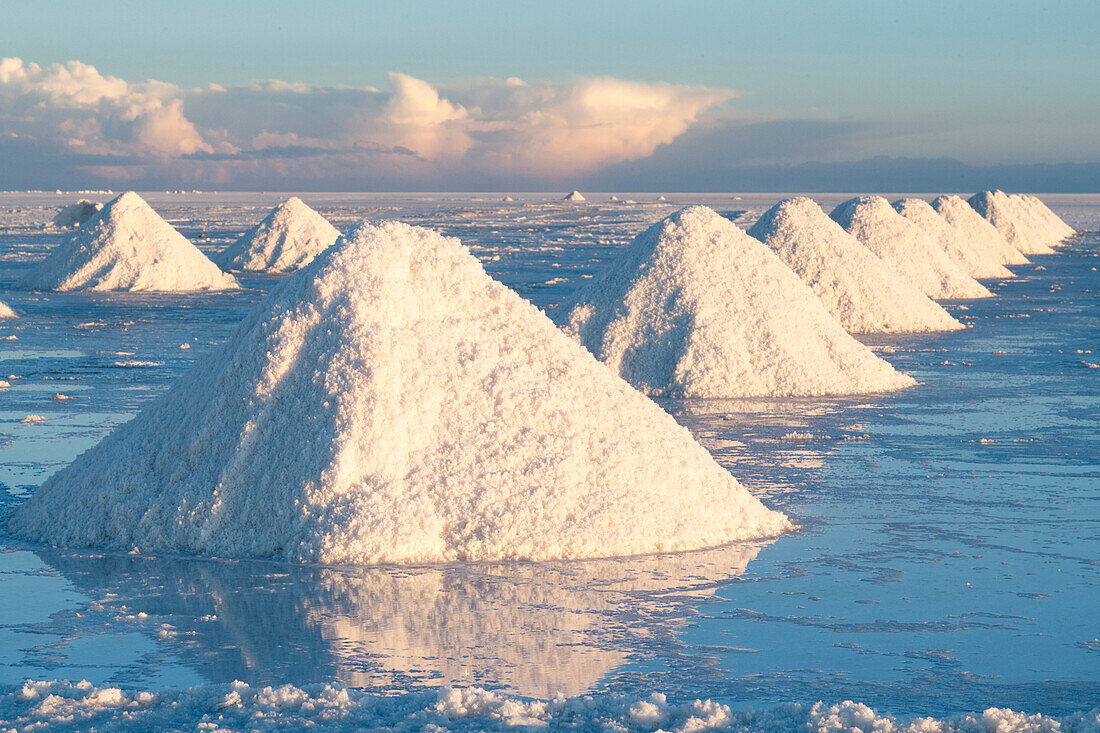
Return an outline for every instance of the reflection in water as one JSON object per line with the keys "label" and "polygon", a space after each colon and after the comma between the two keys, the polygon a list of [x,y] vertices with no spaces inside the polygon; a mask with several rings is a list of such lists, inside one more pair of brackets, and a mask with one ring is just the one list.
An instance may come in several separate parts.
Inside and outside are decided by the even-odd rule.
{"label": "reflection in water", "polygon": [[[864,413],[881,411],[885,399],[896,399],[896,395],[867,397],[858,395],[845,397],[665,400],[660,403],[679,422],[756,496],[772,506],[785,495],[798,494],[809,479],[817,476],[826,465],[825,459],[848,441],[866,439]],[[777,507],[791,514],[796,507],[781,505]]]}
{"label": "reflection in water", "polygon": [[247,561],[230,562],[40,551],[39,556],[92,599],[73,618],[70,640],[130,623],[157,635],[177,655],[211,682],[238,680],[265,684],[327,681],[389,691],[453,683],[501,686],[524,695],[544,697],[585,692],[644,645],[662,642],[698,603],[712,596],[715,585],[742,573],[765,543],[753,542],[693,553],[571,563],[447,565],[418,568],[322,568]]}

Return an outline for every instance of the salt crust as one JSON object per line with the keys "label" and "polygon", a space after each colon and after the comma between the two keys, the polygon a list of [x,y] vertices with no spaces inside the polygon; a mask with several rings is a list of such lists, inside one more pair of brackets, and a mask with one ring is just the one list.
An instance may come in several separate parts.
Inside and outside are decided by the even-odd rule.
{"label": "salt crust", "polygon": [[212,259],[222,270],[237,270],[267,272],[289,272],[303,267],[336,241],[341,234],[331,223],[297,197],[292,197],[277,206],[257,225]]}
{"label": "salt crust", "polygon": [[1097,733],[1100,729],[1100,707],[1058,718],[998,708],[942,718],[917,717],[905,719],[878,712],[864,704],[848,700],[832,705],[821,702],[811,704],[793,703],[739,711],[709,699],[675,702],[656,692],[645,697],[603,694],[538,700],[475,687],[445,687],[433,692],[380,696],[332,684],[262,687],[236,682],[157,691],[134,691],[82,682],[28,681],[20,686],[8,686],[0,700],[0,725],[20,730],[52,731],[94,728],[121,732],[158,730],[273,731],[304,729],[320,732],[358,730],[416,731],[431,730],[473,731],[519,729],[638,731],[735,731],[739,733],[986,733],[993,731],[1019,733]]}
{"label": "salt crust", "polygon": [[933,299],[965,299],[991,297],[992,293],[974,279],[937,244],[933,237],[895,211],[886,199],[880,196],[860,196],[842,203],[831,212],[830,216],[899,273],[907,278]]}
{"label": "salt crust", "polygon": [[77,290],[112,291],[193,291],[229,289],[238,287],[236,280],[223,272],[196,247],[163,219],[135,192],[127,192],[114,199],[51,252],[42,263],[19,282],[18,287],[34,290],[72,291]]}
{"label": "salt crust", "polygon": [[1001,264],[1008,265],[1030,264],[1030,260],[1016,248],[1009,244],[993,225],[974,210],[966,200],[956,195],[941,195],[931,202],[933,209],[943,217],[974,248],[991,253]]}
{"label": "salt crust", "polygon": [[791,525],[783,515],[765,508],[719,465],[671,416],[602,366],[528,302],[486,274],[478,260],[456,240],[429,230],[394,222],[361,226],[305,268],[279,283],[222,348],[203,359],[162,397],[51,478],[12,515],[11,528],[26,539],[62,546],[94,546],[337,563],[605,557],[700,548],[779,533]]}
{"label": "salt crust", "polygon": [[812,198],[799,197],[784,200],[765,213],[748,232],[770,248],[810,286],[844,328],[853,333],[896,333],[958,330],[965,327],[914,285],[896,272],[826,215]]}
{"label": "salt crust", "polygon": [[555,319],[614,372],[652,396],[703,397],[834,395],[902,389],[916,383],[898,372],[847,333],[812,290],[766,246],[708,208],[693,205],[661,221],[642,233],[613,261],[603,276],[589,281],[553,311]]}
{"label": "salt crust", "polygon": [[961,235],[959,231],[938,214],[927,201],[917,198],[907,198],[898,200],[893,203],[894,208],[904,217],[932,236],[934,240],[954,261],[962,265],[966,272],[975,279],[1010,279],[1015,275],[1003,265],[996,254],[975,245]]}

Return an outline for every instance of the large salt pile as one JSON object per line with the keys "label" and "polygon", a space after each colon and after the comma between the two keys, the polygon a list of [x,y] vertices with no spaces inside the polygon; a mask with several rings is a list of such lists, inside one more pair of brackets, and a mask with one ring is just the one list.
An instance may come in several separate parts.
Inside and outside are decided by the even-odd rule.
{"label": "large salt pile", "polygon": [[7,319],[16,318],[18,314],[9,306],[6,303],[0,302],[0,319]]}
{"label": "large salt pile", "polygon": [[80,226],[87,221],[103,208],[103,204],[85,199],[81,199],[75,203],[61,208],[52,220],[52,224],[57,227],[67,228]]}
{"label": "large salt pile", "polygon": [[914,285],[896,272],[826,215],[812,198],[799,197],[782,201],[764,214],[748,232],[762,241],[814,291],[845,329],[853,333],[872,333],[921,332],[962,329],[962,325]]}
{"label": "large salt pile", "polygon": [[191,291],[228,289],[237,287],[236,279],[223,272],[197,248],[163,219],[137,193],[127,192],[110,202],[49,254],[41,264],[20,281],[19,286],[32,290],[161,291]]}
{"label": "large salt pile", "polygon": [[812,290],[768,248],[707,207],[697,206],[682,210],[649,228],[619,255],[602,278],[592,280],[554,310],[556,320],[616,373],[652,396],[719,397],[844,394],[899,389],[916,383],[898,372],[847,333]]}
{"label": "large salt pile", "polygon": [[1017,197],[1008,195],[999,190],[977,193],[969,199],[969,204],[995,227],[1010,244],[1026,255],[1054,253],[1052,246],[1063,238],[1051,232],[1049,226],[1036,217],[1032,205]]}
{"label": "large salt pile", "polygon": [[256,226],[212,259],[224,270],[234,269],[247,271],[288,272],[304,266],[325,249],[332,245],[340,235],[339,231],[322,216],[296,197],[292,197],[276,207]]}
{"label": "large salt pile", "polygon": [[1032,212],[1033,214],[1050,233],[1056,244],[1075,234],[1075,230],[1064,221],[1041,200],[1037,197],[1027,194],[1017,194],[1016,198],[1020,199]]}
{"label": "large salt pile", "polygon": [[563,198],[563,201],[570,202],[584,202],[588,200],[577,190],[573,190]]}
{"label": "large salt pile", "polygon": [[994,226],[974,210],[967,201],[956,195],[942,195],[932,201],[932,208],[958,231],[959,235],[975,249],[985,252],[1004,265],[1015,265],[1026,264],[1030,262],[1025,255],[1007,242]]}
{"label": "large salt pile", "polygon": [[965,269],[938,246],[931,236],[895,211],[884,197],[877,196],[861,196],[842,203],[833,210],[830,216],[899,273],[909,279],[933,299],[957,299],[991,297],[992,293],[966,273]]}
{"label": "large salt pile", "polygon": [[784,515],[768,510],[712,459],[672,417],[606,369],[532,305],[492,278],[458,240],[392,221],[381,226],[362,225],[273,290],[223,347],[202,360],[161,398],[50,479],[12,516],[11,528],[25,538],[57,545],[88,545],[337,563],[403,562],[612,556],[697,548],[776,533],[790,526]]}
{"label": "large salt pile", "polygon": [[978,247],[960,235],[958,231],[933,209],[927,201],[917,198],[905,198],[894,202],[893,207],[904,217],[932,236],[933,240],[955,261],[960,264],[971,277],[978,279],[1005,279],[1014,277],[1013,273],[1002,265],[996,255]]}

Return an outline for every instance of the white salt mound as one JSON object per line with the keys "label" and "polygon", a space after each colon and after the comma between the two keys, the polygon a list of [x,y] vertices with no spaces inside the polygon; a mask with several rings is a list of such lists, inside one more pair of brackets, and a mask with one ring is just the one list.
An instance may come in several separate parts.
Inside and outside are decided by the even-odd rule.
{"label": "white salt mound", "polygon": [[956,195],[942,195],[933,200],[931,205],[947,222],[957,230],[960,236],[974,248],[988,253],[1003,265],[1017,265],[1030,263],[1026,256],[1007,242],[994,226],[974,210],[967,201]]}
{"label": "white salt mound", "polygon": [[933,209],[927,201],[917,198],[905,198],[894,202],[893,207],[904,217],[932,236],[933,240],[957,263],[962,265],[966,272],[975,279],[1005,279],[1014,277],[1013,273],[1002,265],[996,255],[977,247],[960,235],[958,231]]}
{"label": "white salt mound", "polygon": [[1067,238],[1074,235],[1076,231],[1051,210],[1046,204],[1037,197],[1027,194],[1018,194],[1014,196],[1019,199],[1047,229],[1055,239],[1055,244],[1059,244]]}
{"label": "white salt mound", "polygon": [[763,242],[817,294],[830,312],[847,331],[854,333],[886,333],[942,331],[963,329],[962,325],[912,283],[900,275],[827,216],[813,199],[799,197],[782,201],[765,213],[747,233]]}
{"label": "white salt mound", "polygon": [[75,203],[61,208],[52,220],[52,224],[57,227],[68,228],[82,225],[103,208],[103,204],[85,199],[81,199]]}
{"label": "white salt mound", "polygon": [[811,289],[767,247],[709,208],[694,205],[653,225],[624,249],[601,278],[591,280],[553,311],[563,327],[616,373],[645,392],[654,396],[717,397],[844,394],[899,389],[915,384],[848,334]]}
{"label": "white salt mound", "polygon": [[1049,225],[1044,223],[1036,217],[1032,207],[1019,198],[1010,196],[999,190],[979,192],[969,199],[969,204],[995,227],[1010,244],[1026,255],[1054,253],[1052,246],[1062,238],[1049,231]]}
{"label": "white salt mound", "polygon": [[17,313],[9,306],[6,303],[0,302],[0,319],[9,319],[17,317]]}
{"label": "white salt mound", "polygon": [[931,236],[895,211],[884,197],[877,196],[860,196],[836,206],[830,216],[901,275],[908,278],[932,299],[961,299],[989,297],[993,294],[975,280],[938,245]]}
{"label": "white salt mound", "polygon": [[127,192],[114,199],[51,252],[42,263],[19,282],[19,286],[27,289],[64,291],[83,290],[108,291],[193,291],[237,288],[237,281],[231,276],[224,273],[197,248],[163,219],[137,193]]}
{"label": "white salt mound", "polygon": [[297,197],[291,197],[276,207],[256,226],[223,251],[212,258],[223,270],[237,270],[267,272],[289,272],[303,267],[335,242],[340,235],[339,231],[322,216]]}
{"label": "white salt mound", "polygon": [[573,190],[563,198],[564,201],[569,202],[584,202],[587,200],[578,190]]}
{"label": "white salt mound", "polygon": [[12,531],[34,541],[67,546],[101,546],[331,563],[426,562],[461,560],[582,558],[692,549],[778,533],[790,526],[785,516],[767,509],[712,459],[665,411],[608,371],[532,305],[488,275],[464,246],[431,230],[391,222],[378,226],[363,224],[305,268],[278,284],[222,348],[204,358],[162,397],[51,478],[12,515]]}

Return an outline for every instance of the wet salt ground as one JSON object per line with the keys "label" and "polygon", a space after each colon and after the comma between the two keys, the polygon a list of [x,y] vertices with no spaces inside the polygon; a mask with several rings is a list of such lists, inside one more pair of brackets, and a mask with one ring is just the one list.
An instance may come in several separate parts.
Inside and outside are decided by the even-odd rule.
{"label": "wet salt ground", "polygon": [[[389,695],[449,683],[501,687],[526,695],[666,692],[673,701],[709,697],[740,707],[795,701],[855,699],[898,715],[943,715],[996,705],[1053,715],[1089,708],[1100,702],[1100,370],[1087,365],[1100,363],[1100,236],[1086,233],[1061,253],[1016,269],[1019,279],[992,285],[1001,297],[950,306],[973,327],[957,335],[873,340],[887,358],[925,384],[900,394],[844,400],[669,401],[662,403],[753,490],[797,519],[802,530],[774,541],[677,556],[583,563],[341,569],[49,551],[0,538],[0,684],[59,678],[148,689],[240,679],[255,684],[335,682]],[[0,512],[6,513],[44,478],[129,416],[229,332],[273,280],[250,278],[243,293],[187,296],[39,295],[9,292],[10,283],[57,238],[27,226],[54,198],[0,196],[0,212],[18,208],[0,231],[0,297],[28,315],[1,328],[0,372],[19,376],[0,396]],[[320,197],[320,207],[342,230],[363,214],[437,226],[470,244],[492,274],[544,307],[556,301],[642,227],[680,205],[570,207],[536,201],[503,204],[486,195],[481,202],[449,197]],[[206,233],[213,250],[257,220],[279,197],[148,197],[188,236]],[[1050,198],[1056,210],[1077,228],[1100,229],[1100,197]],[[780,197],[701,197],[719,209],[761,211]],[[44,424],[21,424],[28,413],[46,416]]]}

